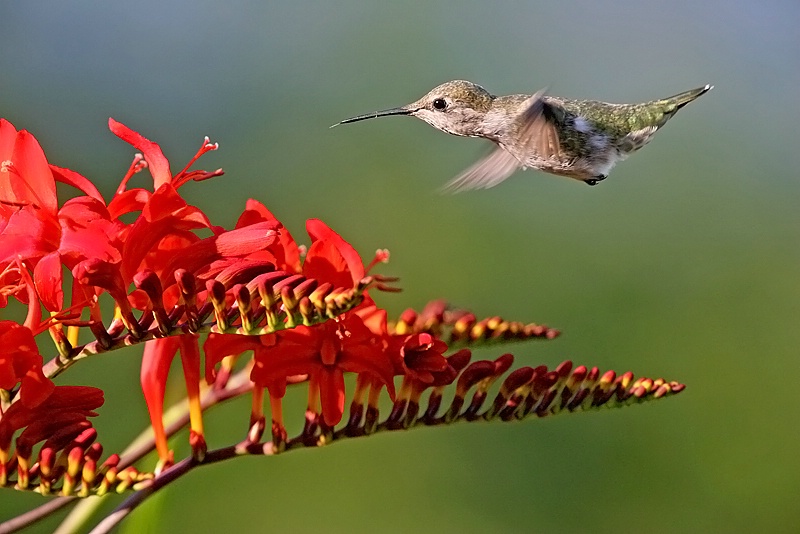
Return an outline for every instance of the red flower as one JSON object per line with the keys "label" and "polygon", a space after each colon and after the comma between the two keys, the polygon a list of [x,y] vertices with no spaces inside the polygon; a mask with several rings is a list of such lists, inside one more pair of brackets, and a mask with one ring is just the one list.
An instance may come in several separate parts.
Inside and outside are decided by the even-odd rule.
{"label": "red flower", "polygon": [[433,384],[436,373],[440,373],[448,368],[448,363],[443,354],[447,349],[447,343],[427,333],[419,333],[400,338],[402,342],[399,352],[404,373],[408,378],[428,385]]}
{"label": "red flower", "polygon": [[[200,282],[215,277],[222,271],[233,272],[249,264],[249,260],[267,252],[277,238],[278,221],[260,221],[228,231],[211,225],[206,216],[201,210],[186,203],[170,183],[164,185],[149,197],[142,208],[142,213],[128,229],[122,253],[121,271],[126,284],[130,283],[134,275],[147,269],[157,274],[169,298],[164,299],[167,310],[174,305],[177,293],[168,291],[175,283],[174,273],[181,268],[195,275]],[[193,232],[203,228],[210,229],[215,235],[202,239]]]}
{"label": "red flower", "polygon": [[298,273],[301,272],[300,251],[291,234],[264,205],[253,199],[248,199],[245,209],[236,224],[237,229],[259,223],[266,222],[275,223],[275,230],[277,234],[277,241],[267,248],[271,256],[270,259],[277,269]]}
{"label": "red flower", "polygon": [[222,361],[223,358],[230,356],[237,356],[247,351],[253,350],[258,358],[261,351],[276,344],[276,334],[270,334],[258,336],[247,336],[243,335],[210,333],[207,338],[203,346],[203,350],[205,355],[205,377],[208,384],[212,384],[216,377],[216,373],[215,366]]}
{"label": "red flower", "polygon": [[[265,221],[223,232],[214,236],[201,240],[174,252],[167,267],[168,273],[177,269],[185,269],[193,273],[202,281],[214,278],[224,272],[230,276],[238,271],[254,264],[269,265],[269,271],[274,264],[268,260],[273,259],[268,249],[276,242],[278,222]],[[229,288],[232,284],[227,280],[221,280]]]}
{"label": "red flower", "polygon": [[140,151],[143,155],[154,181],[154,190],[158,190],[164,184],[171,183],[173,179],[171,174],[168,160],[164,155],[159,145],[149,140],[137,132],[110,117],[108,123],[111,131],[121,139],[132,145]]}
{"label": "red flower", "polygon": [[192,230],[212,227],[204,213],[196,207],[188,205],[171,184],[165,184],[149,197],[142,209],[142,213],[128,229],[122,253],[122,272],[125,280],[131,280],[134,274],[146,268],[160,274],[164,267],[191,244],[201,239]]}
{"label": "red flower", "polygon": [[30,133],[24,130],[18,132],[10,122],[0,118],[0,203],[9,206],[30,206],[38,210],[42,210],[51,216],[55,216],[57,204],[55,180],[40,145]]}
{"label": "red flower", "polygon": [[[94,410],[103,404],[103,392],[99,389],[91,387],[75,386],[59,386],[54,388],[45,401],[32,407],[20,402],[12,404],[6,411],[0,421],[0,468],[7,460],[12,439],[16,431],[30,426],[30,431],[23,432],[19,438],[30,444],[49,439],[58,427],[75,427],[75,424],[97,415]],[[46,422],[46,425],[36,425],[37,422]]]}
{"label": "red flower", "polygon": [[[180,348],[181,358],[190,406],[190,424],[193,434],[202,438],[203,430],[199,393],[200,354],[197,335],[187,334],[148,341],[145,345],[140,376],[143,391],[154,432],[157,451],[162,462],[170,462],[170,455],[163,420],[163,405],[168,374],[173,359]],[[200,454],[205,454],[205,443],[201,441],[203,450]]]}
{"label": "red flower", "polygon": [[362,260],[356,250],[337,233],[331,229],[323,222],[317,219],[309,219],[306,224],[307,231],[312,241],[301,268],[299,248],[289,232],[266,207],[251,198],[235,227],[239,228],[261,222],[274,222],[277,240],[266,249],[270,254],[269,258],[277,268],[290,272],[301,273],[306,277],[333,284],[336,287],[353,287],[366,275]]}
{"label": "red flower", "polygon": [[340,421],[343,413],[345,394],[343,372],[365,373],[378,382],[386,386],[392,396],[394,392],[392,363],[386,354],[383,339],[372,332],[356,314],[350,313],[342,320],[332,321],[313,327],[300,326],[293,329],[279,332],[274,346],[264,348],[256,352],[255,364],[250,377],[257,385],[268,388],[273,397],[282,397],[285,391],[287,377],[295,375],[308,374],[319,387],[323,418],[328,426],[334,426]]}
{"label": "red flower", "polygon": [[[149,168],[154,184],[153,190],[157,190],[166,184],[170,184],[177,189],[190,180],[199,181],[224,174],[221,169],[209,172],[200,170],[189,171],[190,166],[205,153],[217,149],[219,145],[210,143],[207,137],[202,146],[186,166],[179,172],[173,176],[170,171],[169,163],[158,144],[149,140],[139,133],[112,118],[109,118],[109,129],[116,135],[139,150],[142,154],[141,158],[136,159],[133,166],[120,185],[117,191],[118,195],[125,192],[127,181],[133,174],[145,167]],[[133,196],[137,197],[141,194],[141,190]]]}
{"label": "red flower", "polygon": [[310,278],[315,278],[324,282],[329,282],[338,287],[351,287],[357,284],[364,277],[365,272],[362,260],[354,248],[339,235],[318,219],[309,219],[306,225],[307,231],[312,241],[307,253],[303,267],[303,274]]}
{"label": "red flower", "polygon": [[[36,289],[46,308],[51,312],[63,309],[62,263],[70,269],[85,258],[98,258],[110,261],[119,261],[119,255],[114,238],[119,230],[118,224],[112,221],[96,188],[86,179],[73,171],[50,165],[36,139],[26,131],[17,132],[10,123],[0,118],[0,223],[2,230],[0,237],[0,265],[4,268],[11,262],[19,260],[33,270]],[[57,212],[56,180],[75,186],[87,195],[69,201]]]}
{"label": "red flower", "polygon": [[42,374],[42,357],[39,353],[31,329],[11,321],[0,321],[0,379],[0,389],[11,390],[20,382],[20,403],[27,408],[33,408],[45,401],[52,392],[54,387],[53,383]]}
{"label": "red flower", "polygon": [[58,216],[60,227],[60,239],[57,249],[45,256],[38,262],[34,271],[34,279],[41,299],[48,310],[56,311],[63,308],[63,297],[59,294],[62,290],[62,264],[71,270],[80,262],[86,259],[95,259],[115,263],[120,261],[121,255],[119,250],[122,246],[120,234],[124,225],[118,221],[113,221],[103,201],[87,196],[69,199],[59,211]]}
{"label": "red flower", "polygon": [[[304,287],[354,288],[365,276],[365,266],[354,248],[323,222],[312,218],[306,224],[311,243],[302,262],[301,248],[274,215],[257,201],[249,200],[233,231],[213,226],[204,213],[178,195],[178,188],[188,181],[204,179],[222,172],[187,171],[199,155],[216,147],[207,141],[187,167],[174,175],[159,145],[111,118],[108,125],[115,134],[141,151],[108,206],[88,180],[70,170],[49,166],[39,144],[26,132],[18,132],[7,122],[0,123],[0,230],[0,263],[4,292],[32,302],[29,316],[39,318],[39,300],[52,312],[63,310],[63,265],[73,273],[73,304],[90,305],[91,326],[98,339],[107,333],[96,296],[103,290],[111,295],[124,325],[137,339],[146,321],[133,315],[131,303],[158,318],[184,305],[186,317],[206,298],[202,287],[232,288],[237,284],[247,284],[260,274],[278,270],[312,279]],[[394,371],[420,374],[438,372],[437,344],[419,339],[390,345],[385,311],[378,308],[366,294],[360,307],[334,320],[314,327],[303,326],[260,337],[211,334],[205,342],[207,379],[212,379],[215,366],[223,357],[253,349],[255,362],[250,376],[257,386],[269,388],[272,398],[280,400],[291,377],[304,374],[310,376],[310,404],[321,412],[326,425],[335,426],[341,419],[344,407],[344,372],[365,375],[375,387],[385,386],[394,397]],[[144,351],[141,380],[162,461],[169,455],[162,420],[164,390],[171,361],[180,349],[192,410],[192,434],[202,436],[198,388],[200,356],[195,334],[149,340]],[[32,325],[0,324],[0,339],[6,347],[16,347],[0,357],[0,387],[14,388],[21,382],[21,405],[43,404],[54,387],[41,373],[41,358],[33,342]],[[55,186],[56,180],[78,187],[85,194],[69,201],[59,210]],[[127,179],[147,166],[153,177],[153,190],[127,188]],[[284,306],[289,306],[292,286],[281,287]],[[121,222],[122,215],[136,213],[133,223]],[[211,231],[210,237],[200,238],[197,230]],[[318,305],[307,298],[300,306]],[[129,295],[133,281],[140,289]],[[214,279],[212,286],[202,283]]]}

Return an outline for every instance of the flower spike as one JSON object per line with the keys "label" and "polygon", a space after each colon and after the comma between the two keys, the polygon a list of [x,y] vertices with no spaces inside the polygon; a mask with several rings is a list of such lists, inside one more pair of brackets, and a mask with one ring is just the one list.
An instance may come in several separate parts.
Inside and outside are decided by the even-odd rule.
{"label": "flower spike", "polygon": [[473,313],[463,310],[451,310],[443,300],[437,300],[429,303],[422,312],[418,313],[412,309],[406,310],[395,323],[389,326],[397,334],[426,332],[437,336],[453,347],[463,346],[474,347],[532,339],[553,339],[560,335],[559,331],[543,325],[513,321],[507,321],[497,316],[478,320]]}

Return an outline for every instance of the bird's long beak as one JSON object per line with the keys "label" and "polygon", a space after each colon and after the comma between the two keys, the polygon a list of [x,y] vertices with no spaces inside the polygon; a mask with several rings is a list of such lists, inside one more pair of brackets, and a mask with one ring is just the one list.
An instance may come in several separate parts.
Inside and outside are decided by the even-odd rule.
{"label": "bird's long beak", "polygon": [[379,117],[395,115],[408,115],[412,114],[414,110],[404,106],[375,112],[352,117],[341,121],[331,126],[331,128],[342,124],[355,122]]}

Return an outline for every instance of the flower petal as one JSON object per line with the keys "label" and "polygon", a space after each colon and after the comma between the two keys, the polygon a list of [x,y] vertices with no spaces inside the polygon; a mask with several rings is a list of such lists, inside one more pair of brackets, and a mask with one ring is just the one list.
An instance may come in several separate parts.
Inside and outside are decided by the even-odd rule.
{"label": "flower petal", "polygon": [[8,219],[5,227],[0,235],[0,263],[5,263],[20,258],[24,260],[37,259],[49,253],[58,249],[61,235],[60,227],[55,217],[44,216],[44,212],[28,205],[13,211]]}
{"label": "flower petal", "polygon": [[50,168],[56,181],[69,185],[78,189],[87,195],[99,201],[104,204],[104,199],[93,183],[83,176],[75,171],[50,164]]}
{"label": "flower petal", "polygon": [[61,258],[59,252],[53,252],[43,257],[35,266],[33,276],[34,281],[37,292],[44,306],[48,311],[55,312],[62,310],[64,298]]}
{"label": "flower petal", "polygon": [[12,389],[20,382],[20,401],[28,408],[33,408],[44,401],[53,390],[53,383],[42,374],[42,358],[38,350],[32,331],[26,326],[20,325],[13,321],[3,320],[0,324],[0,345],[4,350],[0,352],[0,388],[8,390]]}
{"label": "flower petal", "polygon": [[180,337],[173,336],[149,341],[145,343],[143,354],[140,378],[141,384],[155,436],[156,446],[161,461],[169,459],[169,449],[163,421],[163,405],[167,379],[171,363],[180,345]]}
{"label": "flower petal", "polygon": [[122,236],[127,227],[119,221],[113,220],[104,204],[96,199],[84,196],[68,200],[59,211],[59,220],[62,230],[61,240],[59,250],[66,265],[71,268],[75,262],[90,258],[95,258],[114,263],[121,262],[121,255],[120,250],[124,243]]}
{"label": "flower petal", "polygon": [[123,140],[132,145],[142,153],[148,165],[148,168],[154,180],[154,190],[158,190],[163,184],[170,183],[172,179],[168,161],[158,144],[149,140],[137,132],[110,117],[109,120],[109,128],[112,132]]}
{"label": "flower petal", "polygon": [[[4,120],[0,125],[0,136],[3,140],[0,146],[0,202],[12,205],[31,205],[44,210],[50,214],[55,214],[57,207],[57,199],[54,177],[48,165],[46,157],[40,145],[33,135],[24,130],[15,133],[14,126]],[[9,154],[9,146],[12,136],[14,140],[13,146]]]}
{"label": "flower petal", "polygon": [[341,421],[344,409],[345,389],[344,379],[342,370],[337,367],[330,367],[326,366],[320,372],[318,376],[320,392],[320,399],[324,421],[329,427],[333,427]]}
{"label": "flower petal", "polygon": [[365,274],[362,260],[354,248],[339,235],[318,219],[309,219],[306,226],[308,233],[312,240],[312,244],[308,251],[303,268],[303,273],[307,276],[342,287],[354,286],[363,278]]}
{"label": "flower petal", "polygon": [[236,228],[240,228],[261,222],[270,221],[278,223],[275,228],[278,235],[278,239],[276,243],[269,247],[269,251],[275,256],[275,265],[280,269],[296,273],[300,272],[301,268],[299,249],[291,234],[264,205],[253,199],[248,199],[245,210],[237,221]]}

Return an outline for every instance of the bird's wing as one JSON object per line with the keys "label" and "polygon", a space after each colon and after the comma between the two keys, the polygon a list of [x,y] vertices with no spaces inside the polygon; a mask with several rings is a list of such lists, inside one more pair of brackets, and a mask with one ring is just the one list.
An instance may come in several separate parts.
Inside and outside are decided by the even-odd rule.
{"label": "bird's wing", "polygon": [[639,149],[648,143],[658,129],[658,126],[652,125],[633,131],[624,136],[617,145],[617,147],[621,152],[625,156]]}
{"label": "bird's wing", "polygon": [[522,165],[515,157],[499,145],[489,155],[475,163],[440,189],[441,193],[455,193],[469,190],[490,188],[500,183],[516,171]]}
{"label": "bird's wing", "polygon": [[[531,96],[527,102],[527,106],[521,116],[521,144],[524,154],[534,154],[543,159],[557,158],[561,152],[558,135],[554,122],[553,108],[543,100],[544,89]],[[454,193],[476,189],[487,189],[493,187],[506,179],[524,164],[519,159],[499,145],[491,154],[480,160],[442,187],[441,193]]]}
{"label": "bird's wing", "polygon": [[545,90],[540,90],[528,99],[526,108],[521,117],[520,142],[525,154],[534,154],[543,160],[558,159],[561,154],[560,141],[556,125],[558,112],[563,111],[544,100]]}

